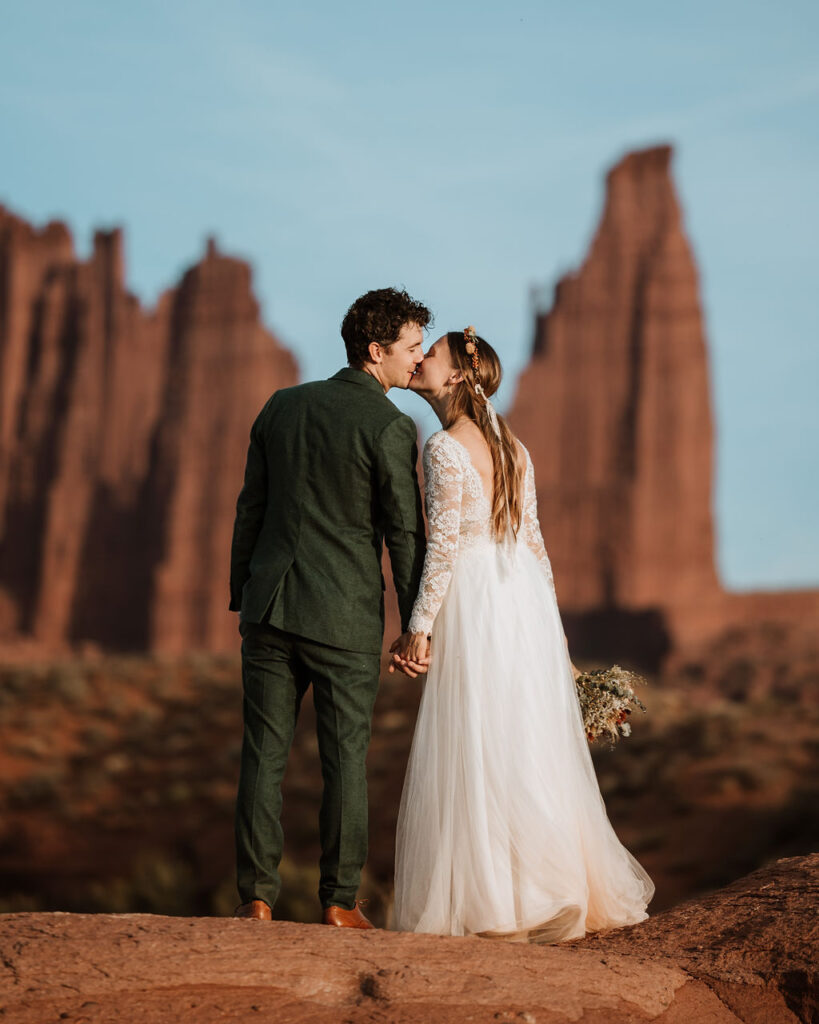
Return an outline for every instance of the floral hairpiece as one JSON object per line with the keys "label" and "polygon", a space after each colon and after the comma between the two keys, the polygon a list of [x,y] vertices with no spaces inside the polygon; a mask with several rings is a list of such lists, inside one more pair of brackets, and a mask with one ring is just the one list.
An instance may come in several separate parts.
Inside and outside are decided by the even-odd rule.
{"label": "floral hairpiece", "polygon": [[479,361],[477,349],[478,339],[474,326],[469,326],[464,330],[465,348],[466,353],[472,357],[472,363],[473,371],[478,372],[479,366]]}

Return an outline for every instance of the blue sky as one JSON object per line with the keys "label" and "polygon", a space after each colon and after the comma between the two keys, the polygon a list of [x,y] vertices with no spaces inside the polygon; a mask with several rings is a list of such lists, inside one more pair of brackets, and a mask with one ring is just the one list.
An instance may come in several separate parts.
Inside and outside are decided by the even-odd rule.
{"label": "blue sky", "polygon": [[[70,5],[29,0],[5,10],[0,41],[0,201],[39,223],[54,215],[67,219],[84,254],[94,226],[125,225],[129,285],[148,304],[201,254],[206,234],[215,233],[223,249],[251,260],[265,320],[298,354],[305,378],[329,375],[344,361],[337,325],[351,299],[371,287],[401,283],[435,310],[438,331],[474,323],[500,350],[508,373],[501,403],[512,400],[515,377],[528,358],[531,330],[530,287],[550,285],[583,257],[601,209],[603,172],[627,150],[669,140],[676,147],[675,177],[701,275],[717,434],[714,504],[720,572],[735,588],[819,585],[819,304],[817,296],[819,233],[819,4],[805,2],[583,3],[371,3],[153,2],[125,5],[78,0]],[[437,424],[412,395],[398,401],[429,432]]]}

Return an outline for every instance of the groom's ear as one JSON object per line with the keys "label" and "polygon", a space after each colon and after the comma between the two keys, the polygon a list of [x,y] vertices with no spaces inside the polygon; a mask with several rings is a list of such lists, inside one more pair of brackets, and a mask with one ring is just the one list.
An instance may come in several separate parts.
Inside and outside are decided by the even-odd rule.
{"label": "groom's ear", "polygon": [[384,348],[377,342],[371,342],[368,347],[368,350],[370,361],[377,364],[383,361]]}

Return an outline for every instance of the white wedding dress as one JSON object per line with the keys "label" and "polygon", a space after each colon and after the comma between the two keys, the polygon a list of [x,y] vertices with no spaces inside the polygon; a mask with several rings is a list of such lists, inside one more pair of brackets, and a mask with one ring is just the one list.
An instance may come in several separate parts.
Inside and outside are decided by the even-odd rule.
{"label": "white wedding dress", "polygon": [[647,918],[646,907],[655,892],[651,878],[618,839],[608,819],[591,760],[557,604],[551,568],[538,525],[533,465],[526,451],[524,514],[517,540],[498,545],[491,533],[490,503],[465,447],[447,432],[439,431],[429,438],[423,454],[429,539],[422,580],[409,627],[412,632],[432,632],[432,660],[423,692],[403,790],[397,826],[394,929],[451,935],[493,933],[520,940],[552,942],[584,936],[584,932],[636,923]]}

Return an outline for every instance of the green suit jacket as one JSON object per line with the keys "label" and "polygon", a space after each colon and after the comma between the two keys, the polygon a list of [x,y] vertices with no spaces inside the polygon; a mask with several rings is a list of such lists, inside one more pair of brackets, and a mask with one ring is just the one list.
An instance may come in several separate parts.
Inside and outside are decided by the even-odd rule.
{"label": "green suit jacket", "polygon": [[353,651],[380,653],[384,627],[384,580],[381,569],[382,543],[386,538],[404,631],[419,586],[425,551],[425,533],[416,471],[417,437],[415,423],[388,400],[380,384],[363,370],[344,368],[328,380],[308,383],[274,392],[252,425],[243,487],[238,497],[231,552],[230,610],[241,612],[242,621],[268,623],[308,639]]}

